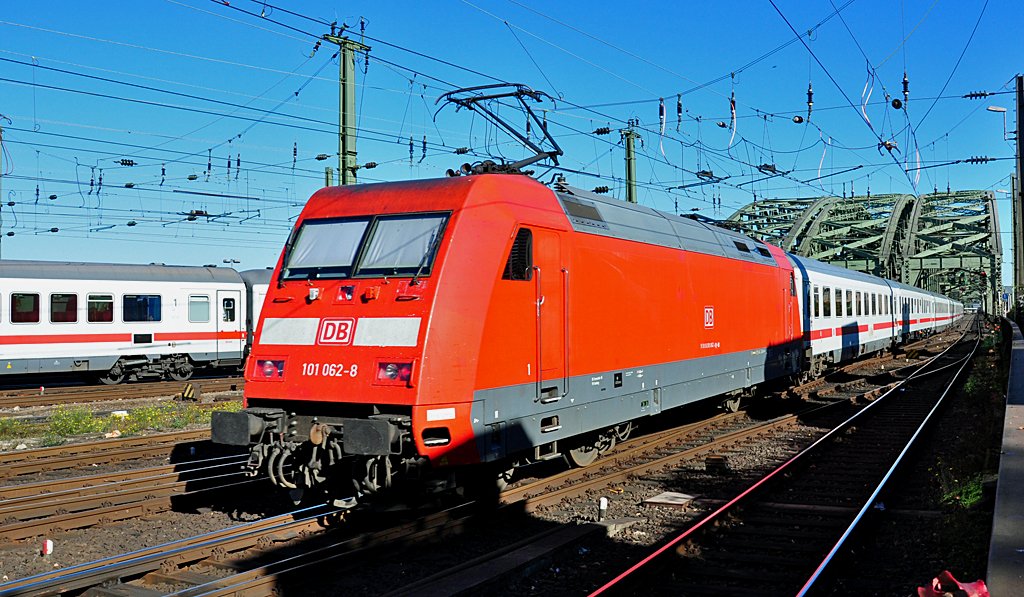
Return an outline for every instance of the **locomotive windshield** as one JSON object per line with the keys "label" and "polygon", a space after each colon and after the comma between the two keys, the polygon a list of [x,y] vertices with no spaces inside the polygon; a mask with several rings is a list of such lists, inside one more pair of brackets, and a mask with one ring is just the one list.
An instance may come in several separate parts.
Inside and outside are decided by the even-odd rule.
{"label": "locomotive windshield", "polygon": [[344,278],[358,276],[421,276],[429,274],[448,215],[434,213],[430,214],[406,214],[342,219],[308,220],[302,224],[289,248],[281,279]]}

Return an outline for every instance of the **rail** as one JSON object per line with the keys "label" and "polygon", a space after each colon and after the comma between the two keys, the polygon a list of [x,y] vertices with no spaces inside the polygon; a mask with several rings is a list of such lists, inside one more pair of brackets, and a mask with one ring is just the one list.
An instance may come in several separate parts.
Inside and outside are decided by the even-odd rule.
{"label": "rail", "polygon": [[[651,553],[591,593],[591,597],[624,590],[627,582],[639,582],[635,577],[640,576],[642,570],[658,561],[662,561],[670,550],[689,540],[693,540],[696,534],[719,524],[726,514],[733,512],[741,504],[747,504],[755,494],[792,473],[791,469],[807,460],[845,431],[900,393],[901,389],[910,382],[954,366],[949,363],[940,368],[934,366],[960,343],[970,330],[966,330],[959,341],[936,356],[906,379],[896,384],[880,397],[851,417],[821,437],[740,493]],[[814,579],[818,578],[863,516],[871,507],[896,468],[919,435],[939,407],[937,402],[928,412],[927,416],[914,432],[908,442],[899,453],[898,462],[890,466],[880,482],[860,509],[855,522],[848,525],[840,539],[829,551],[814,573]],[[968,356],[956,359],[955,364],[966,364],[978,346],[976,341]],[[956,384],[954,379],[949,381],[942,397],[948,395],[948,388]],[[807,578],[806,582],[813,584],[813,579]],[[964,369],[962,365],[956,376]]]}

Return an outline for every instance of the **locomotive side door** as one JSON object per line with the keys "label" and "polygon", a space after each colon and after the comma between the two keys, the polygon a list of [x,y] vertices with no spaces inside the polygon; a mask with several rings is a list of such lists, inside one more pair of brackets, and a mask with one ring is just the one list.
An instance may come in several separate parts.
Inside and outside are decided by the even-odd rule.
{"label": "locomotive side door", "polygon": [[242,359],[244,320],[242,316],[241,292],[236,290],[217,290],[217,306],[216,351],[218,360],[238,360]]}
{"label": "locomotive side door", "polygon": [[796,283],[794,271],[788,272],[788,288],[784,288],[783,293],[785,339],[787,343],[793,340],[794,336],[793,322],[794,316],[794,311],[798,311]]}
{"label": "locomotive side door", "polygon": [[560,243],[562,239],[557,232],[534,227],[534,282],[536,290],[536,334],[538,367],[536,386],[537,399],[542,402],[553,402],[566,395],[568,391],[567,294],[569,279],[569,271],[563,261]]}

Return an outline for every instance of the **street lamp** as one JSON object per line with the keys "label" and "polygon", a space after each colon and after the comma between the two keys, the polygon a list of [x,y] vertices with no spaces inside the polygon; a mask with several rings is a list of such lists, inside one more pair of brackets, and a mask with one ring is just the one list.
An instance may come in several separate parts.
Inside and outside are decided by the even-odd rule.
{"label": "street lamp", "polygon": [[1001,113],[1003,118],[1003,133],[1004,141],[1009,141],[1006,126],[1006,116],[1007,108],[1000,106],[991,105],[986,108],[987,111],[997,113]]}

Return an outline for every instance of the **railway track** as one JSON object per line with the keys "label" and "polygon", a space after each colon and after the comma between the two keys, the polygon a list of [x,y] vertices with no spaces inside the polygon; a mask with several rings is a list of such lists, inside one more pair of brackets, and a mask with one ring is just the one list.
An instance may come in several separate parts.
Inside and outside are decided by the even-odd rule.
{"label": "railway track", "polygon": [[230,487],[236,487],[257,481],[244,477],[241,467],[246,457],[239,455],[110,473],[0,487],[0,542],[9,542],[153,514],[172,509],[176,502]]}
{"label": "railway track", "polygon": [[[285,524],[279,516],[259,527],[244,525],[235,529],[163,546],[171,556],[158,562],[150,550],[132,557],[113,558],[69,568],[70,581],[60,575],[43,575],[0,586],[0,596],[43,593],[53,587],[71,587],[78,591],[91,586],[89,595],[142,595],[152,591],[183,595],[263,595],[284,578],[312,577],[302,572],[329,564],[333,576],[344,575],[345,568],[357,572],[374,553],[393,553],[407,547],[494,523],[495,510],[466,504],[385,528],[359,533],[342,527],[323,534],[323,522],[338,515],[337,511],[319,510],[316,514]],[[744,413],[723,414],[710,420],[625,441],[590,468],[568,470],[551,477],[517,485],[500,495],[500,512],[517,515],[575,499],[590,499],[593,493],[630,478],[665,474],[684,462],[741,449],[744,443],[795,424],[806,412],[759,422],[744,422]],[[458,578],[489,578],[480,570],[494,570],[497,561],[521,562],[603,529],[598,526],[582,525],[587,528],[546,532],[506,542],[505,546],[460,565]],[[395,594],[419,594],[423,587],[452,582],[451,576],[416,580],[406,587],[395,587]],[[848,400],[838,400],[818,408],[818,413],[851,407]],[[122,579],[130,584],[110,584],[110,579]],[[552,547],[543,549],[536,547],[545,543]]]}
{"label": "railway track", "polygon": [[740,494],[593,593],[597,595],[634,594],[639,591],[654,595],[714,595],[737,594],[802,595],[825,590],[823,581],[848,538],[870,514],[886,485],[955,383],[978,345],[973,341],[958,343],[934,358],[927,368],[901,384]]}
{"label": "railway track", "polygon": [[[306,525],[298,531],[291,527],[266,526],[266,535],[256,536],[250,527],[239,527],[235,533],[219,535],[214,546],[209,537],[196,537],[192,548],[188,542],[170,546],[174,565],[158,562],[141,563],[133,559],[101,561],[85,565],[83,577],[97,583],[114,578],[134,579],[131,584],[90,589],[90,595],[132,595],[144,589],[167,591],[184,586],[196,587],[182,590],[181,595],[201,594],[263,594],[284,575],[293,575],[299,570],[336,561],[343,556],[346,567],[355,566],[380,550],[391,551],[419,542],[459,533],[494,516],[493,508],[485,508],[470,503],[390,527],[341,537],[334,533],[313,539],[308,535],[316,530]],[[529,512],[616,482],[629,475],[641,474],[736,445],[744,439],[792,424],[797,415],[757,424],[742,424],[743,412],[716,416],[709,426],[707,421],[630,440],[600,461],[601,467],[568,470],[554,477],[520,485],[501,494],[501,510],[507,512]],[[66,584],[59,578],[51,575],[24,585],[29,579],[0,586],[0,595],[32,594]],[[245,552],[259,546],[266,547],[277,546],[271,560]],[[560,545],[568,540],[555,533],[545,533],[537,542],[546,538]],[[624,470],[620,464],[631,458],[643,460]],[[523,549],[532,543],[528,538],[513,544]],[[278,546],[292,540],[298,544],[293,549]],[[76,589],[95,585],[76,582],[70,585]],[[69,569],[77,578],[79,567]],[[660,455],[657,459],[648,455],[653,451]],[[92,568],[104,568],[104,573],[95,572]],[[709,443],[708,434],[715,436]]]}
{"label": "railway track", "polygon": [[244,386],[244,378],[236,376],[223,378],[208,378],[194,379],[189,382],[179,382],[169,381],[112,386],[65,386],[10,389],[0,390],[0,409],[23,408],[39,406],[46,406],[168,396],[181,393],[186,383],[190,383],[198,392],[207,393],[241,390]]}
{"label": "railway track", "polygon": [[961,333],[954,330],[949,330],[904,346],[898,353],[886,353],[852,362],[822,377],[794,387],[786,391],[787,395],[800,398],[817,397],[825,397],[853,389],[871,387],[871,391],[876,392],[887,385],[882,382],[888,378],[896,380],[903,370],[911,371],[940,352],[954,339],[959,337]]}
{"label": "railway track", "polygon": [[191,458],[200,457],[203,451],[212,449],[209,428],[139,436],[0,453],[0,481],[23,475],[69,469],[92,465],[107,464],[149,458]]}

